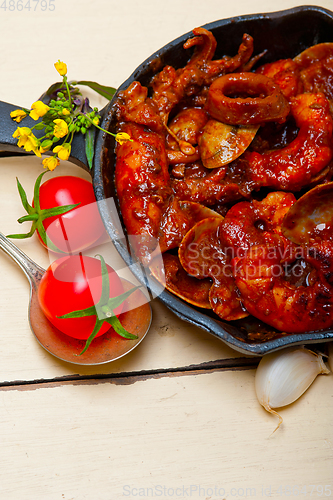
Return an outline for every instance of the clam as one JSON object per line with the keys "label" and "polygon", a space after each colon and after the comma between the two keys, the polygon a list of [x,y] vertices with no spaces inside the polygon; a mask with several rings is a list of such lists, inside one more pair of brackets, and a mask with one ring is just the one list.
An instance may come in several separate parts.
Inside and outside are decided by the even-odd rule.
{"label": "clam", "polygon": [[182,266],[177,255],[165,252],[162,256],[163,260],[163,267],[154,265],[154,264],[150,267],[151,273],[166,289],[188,303],[201,308],[210,309],[209,292],[212,284],[210,278],[199,280],[192,276],[188,275]]}
{"label": "clam", "polygon": [[333,42],[327,42],[314,45],[308,48],[295,57],[294,60],[300,68],[300,78],[305,92],[309,92],[313,93],[322,92],[329,101],[331,113],[333,113],[333,96],[331,80],[332,80],[333,52]]}
{"label": "clam", "polygon": [[324,43],[320,43],[307,48],[295,57],[294,61],[303,68],[306,68],[311,65],[328,57],[333,56],[333,42],[326,42]]}
{"label": "clam", "polygon": [[250,125],[246,126],[240,125],[229,125],[216,120],[211,119],[206,124],[199,139],[199,146],[203,165],[207,168],[217,168],[226,165],[239,157],[248,147],[256,135],[259,126],[255,125]]}
{"label": "clam", "polygon": [[333,235],[333,181],[325,184],[321,184],[313,188],[297,200],[288,211],[282,223],[281,229],[284,236],[297,244],[305,244],[309,243],[311,239],[316,237],[328,239],[332,239]]}
{"label": "clam", "polygon": [[198,222],[209,217],[213,217],[221,218],[220,214],[209,208],[199,203],[188,201],[183,201],[173,198],[170,202],[168,207],[163,215],[159,240],[160,249],[162,253],[166,251],[179,247],[180,244],[183,238],[190,229]]}
{"label": "clam", "polygon": [[179,250],[179,259],[185,271],[190,274],[200,279],[211,278],[213,281],[209,291],[209,300],[212,310],[221,318],[227,320],[236,320],[248,316],[240,301],[238,292],[233,275],[230,259],[221,243],[219,236],[219,228],[223,218],[207,218],[197,223],[186,235],[182,241]]}

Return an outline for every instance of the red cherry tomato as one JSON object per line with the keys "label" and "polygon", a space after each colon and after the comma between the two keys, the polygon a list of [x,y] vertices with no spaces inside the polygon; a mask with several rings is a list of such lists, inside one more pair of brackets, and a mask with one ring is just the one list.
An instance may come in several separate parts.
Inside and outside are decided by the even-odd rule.
{"label": "red cherry tomato", "polygon": [[[95,244],[102,236],[105,232],[105,228],[101,219],[98,209],[92,185],[89,181],[78,177],[70,176],[60,176],[49,179],[40,186],[39,195],[40,209],[46,209],[60,206],[81,203],[78,207],[62,215],[58,216],[50,217],[44,220],[43,224],[48,237],[57,248],[67,253],[77,253]],[[46,246],[42,240],[37,230],[38,237],[42,244]]]}
{"label": "red cherry tomato", "polygon": [[[96,321],[96,315],[79,318],[62,319],[58,317],[74,311],[81,310],[97,304],[101,296],[102,286],[101,261],[97,258],[79,255],[72,255],[57,259],[46,271],[39,285],[38,296],[40,306],[45,315],[54,326],[64,333],[72,337],[80,339],[87,339],[92,332]],[[110,288],[110,298],[118,296],[124,292],[120,278],[112,268],[107,265]],[[104,322],[96,337],[102,335],[110,328],[110,323]],[[117,317],[121,313],[123,305],[119,305],[114,311]]]}

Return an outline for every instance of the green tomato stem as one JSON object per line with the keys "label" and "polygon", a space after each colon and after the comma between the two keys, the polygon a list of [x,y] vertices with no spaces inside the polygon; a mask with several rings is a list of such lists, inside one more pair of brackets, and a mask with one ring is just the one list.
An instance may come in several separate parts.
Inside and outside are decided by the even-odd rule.
{"label": "green tomato stem", "polygon": [[73,311],[61,316],[57,316],[57,318],[62,319],[77,318],[95,315],[96,317],[96,322],[93,330],[87,340],[84,348],[79,355],[81,355],[87,350],[91,343],[98,333],[104,322],[109,323],[113,328],[117,334],[127,339],[132,340],[139,338],[127,331],[121,324],[119,320],[114,313],[114,309],[126,300],[139,287],[135,287],[128,291],[123,293],[116,297],[111,298],[109,297],[110,293],[109,276],[105,261],[102,255],[98,255],[101,261],[102,290],[100,299],[98,303],[85,309]]}

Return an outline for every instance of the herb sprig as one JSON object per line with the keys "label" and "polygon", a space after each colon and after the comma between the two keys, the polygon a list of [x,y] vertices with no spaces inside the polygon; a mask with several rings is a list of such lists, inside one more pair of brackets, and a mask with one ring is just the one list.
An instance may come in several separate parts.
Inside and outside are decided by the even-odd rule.
{"label": "herb sprig", "polygon": [[[77,84],[86,85],[102,95],[111,97],[116,89],[102,86],[94,82],[87,81],[75,82],[68,82],[67,73],[67,65],[59,60],[54,66],[63,79],[61,84],[55,84],[49,88],[47,94],[55,96],[46,103],[41,100],[34,102],[30,109],[23,108],[14,110],[10,114],[11,118],[19,123],[27,116],[38,122],[31,127],[20,126],[15,130],[13,137],[18,140],[18,146],[28,152],[32,152],[39,157],[46,152],[49,156],[42,161],[44,167],[52,171],[58,166],[61,160],[68,160],[70,156],[73,138],[76,132],[85,135],[86,154],[89,167],[92,168],[94,147],[94,128],[97,128],[111,135],[121,144],[126,141],[132,140],[128,134],[122,132],[114,134],[100,127],[101,117],[97,108],[90,108],[88,98],[83,98]],[[34,130],[43,131],[41,137],[36,137]],[[61,145],[57,143],[61,140]]]}

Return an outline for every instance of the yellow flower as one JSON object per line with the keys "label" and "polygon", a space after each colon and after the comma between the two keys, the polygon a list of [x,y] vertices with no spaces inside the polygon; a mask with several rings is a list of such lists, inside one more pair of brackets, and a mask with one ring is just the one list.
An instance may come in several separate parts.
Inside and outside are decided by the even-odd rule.
{"label": "yellow flower", "polygon": [[53,133],[55,137],[60,138],[61,138],[68,134],[68,128],[67,124],[64,120],[60,119],[56,119],[52,122],[55,123],[54,131]]}
{"label": "yellow flower", "polygon": [[129,140],[129,141],[133,141],[132,140],[128,133],[122,132],[116,134],[115,140],[121,145],[125,142]]}
{"label": "yellow flower", "polygon": [[66,75],[67,71],[67,65],[63,62],[59,60],[54,65],[59,74],[62,76]]}
{"label": "yellow flower", "polygon": [[18,147],[24,147],[25,142],[26,144],[27,139],[31,133],[32,133],[30,128],[26,127],[18,127],[13,134],[12,137],[18,139]]}
{"label": "yellow flower", "polygon": [[94,117],[92,121],[94,125],[99,125],[99,117]]}
{"label": "yellow flower", "polygon": [[51,172],[52,171],[58,166],[60,162],[58,158],[55,156],[51,156],[53,157],[46,158],[42,161],[44,168],[48,168]]}
{"label": "yellow flower", "polygon": [[71,145],[67,143],[65,143],[62,145],[56,146],[53,150],[54,154],[55,152],[61,160],[68,160],[71,150]]}
{"label": "yellow flower", "polygon": [[32,109],[29,115],[32,119],[37,120],[41,117],[45,115],[50,108],[41,101],[35,101],[37,102],[33,103],[31,107]]}
{"label": "yellow flower", "polygon": [[24,147],[25,151],[29,152],[31,151],[35,153],[37,155],[35,156],[41,157],[41,153],[39,149],[39,144],[37,138],[31,133],[27,138],[23,147]]}
{"label": "yellow flower", "polygon": [[34,152],[37,156],[41,157],[41,154],[39,150],[39,143],[37,138],[35,137],[30,128],[26,127],[18,127],[14,133],[12,138],[17,138],[18,140],[18,147],[22,147],[28,152]]}
{"label": "yellow flower", "polygon": [[18,139],[18,147],[22,147],[28,152],[34,152],[37,156],[41,157],[41,153],[39,149],[39,142],[32,132],[30,128],[26,127],[18,127],[12,136]]}
{"label": "yellow flower", "polygon": [[12,111],[10,114],[11,118],[18,123],[20,123],[22,119],[26,117],[27,115],[28,114],[24,111],[20,109],[19,109]]}
{"label": "yellow flower", "polygon": [[70,114],[70,110],[66,108],[63,108],[62,113],[64,115],[69,115]]}

